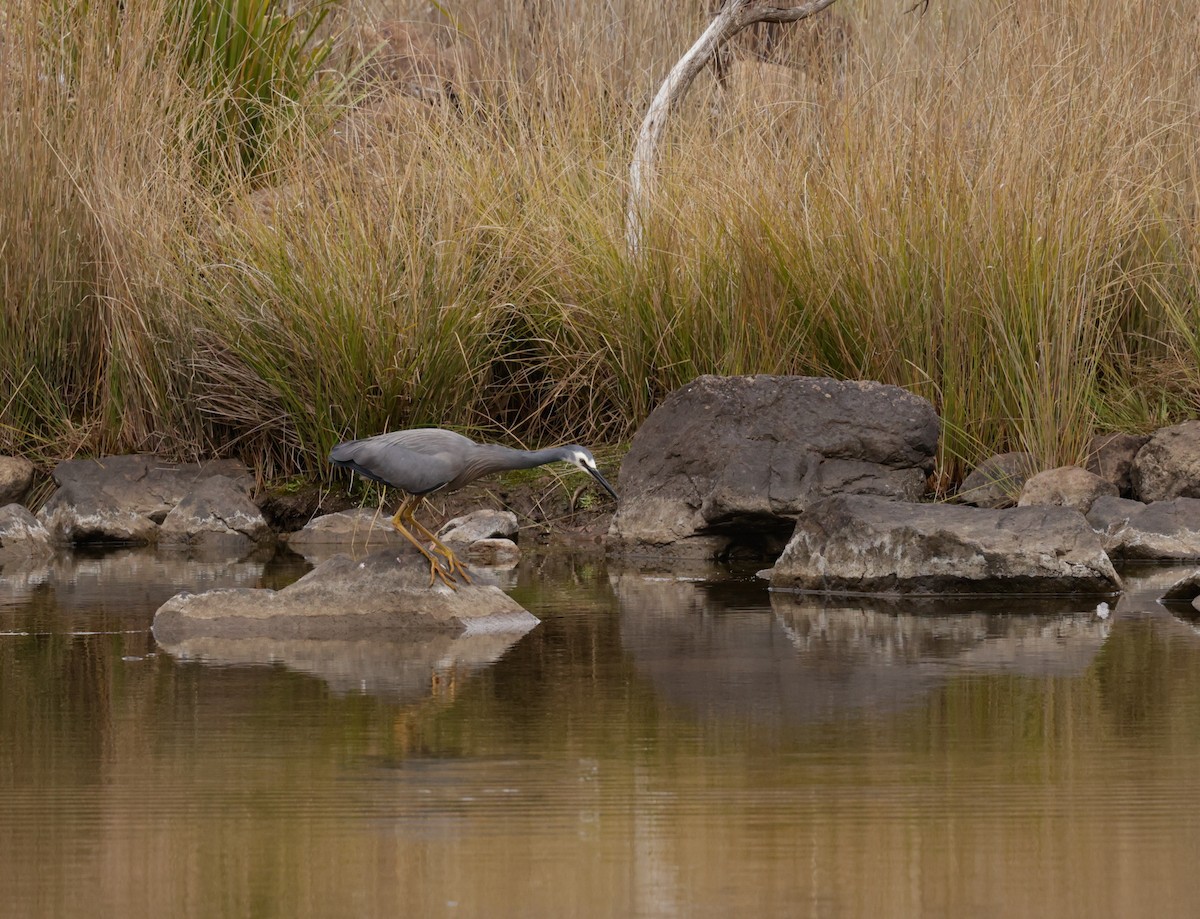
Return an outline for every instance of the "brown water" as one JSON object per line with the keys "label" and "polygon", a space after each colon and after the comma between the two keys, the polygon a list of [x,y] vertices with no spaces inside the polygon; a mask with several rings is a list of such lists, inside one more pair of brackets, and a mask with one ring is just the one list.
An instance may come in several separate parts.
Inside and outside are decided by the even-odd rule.
{"label": "brown water", "polygon": [[693,581],[607,569],[600,561],[565,558],[523,564],[509,590],[544,622],[515,643],[435,642],[406,648],[344,643],[210,647],[207,660],[177,660],[157,648],[147,630],[155,606],[180,588],[284,582],[300,573],[294,566],[181,562],[143,551],[0,571],[0,914],[5,917],[782,916],[853,917],[1194,917],[1200,902],[1200,637],[1193,622],[1153,603],[1154,591],[1181,571],[1144,572],[1108,620],[1079,603],[1034,611],[1019,601],[992,608],[833,607],[769,594],[759,583],[712,571]]}

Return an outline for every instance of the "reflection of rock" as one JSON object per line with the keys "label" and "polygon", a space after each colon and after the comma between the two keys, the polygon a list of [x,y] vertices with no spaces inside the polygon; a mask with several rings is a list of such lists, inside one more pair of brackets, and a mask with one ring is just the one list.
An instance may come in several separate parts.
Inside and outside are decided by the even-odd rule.
{"label": "reflection of rock", "polygon": [[257,586],[263,578],[266,562],[262,556],[232,560],[224,555],[213,555],[124,548],[101,553],[81,553],[61,552],[52,556],[4,564],[0,585],[0,603],[18,603],[27,600],[35,590],[50,591],[56,609],[75,616],[95,612],[136,618],[144,629],[146,615],[182,589],[206,590],[215,587]]}
{"label": "reflection of rock", "polygon": [[944,594],[948,593],[1051,594],[1089,593],[1103,595],[1116,593],[1121,585],[1097,534],[1076,509],[1044,506],[997,510],[942,504],[911,504],[862,495],[842,495],[814,504],[799,520],[792,538],[771,574],[771,587],[842,593]]}
{"label": "reflection of rock", "polygon": [[361,693],[404,701],[419,701],[429,695],[435,686],[458,679],[495,662],[522,636],[517,632],[453,636],[433,635],[400,643],[366,639],[354,641],[262,638],[234,639],[199,637],[161,646],[165,651],[180,659],[200,659],[213,664],[281,664],[292,670],[321,678],[336,693]]}
{"label": "reflection of rock", "polygon": [[[1030,614],[1026,606],[1007,601],[992,602],[991,610],[963,614],[950,609],[951,615],[932,613],[901,613],[879,610],[870,605],[826,606],[811,598],[772,593],[772,607],[800,652],[821,656],[847,656],[881,662],[916,664],[926,669],[944,666],[956,670],[1016,673],[1029,676],[1076,674],[1086,669],[1107,636],[1109,626],[1088,610],[1050,616]],[[942,605],[932,601],[926,608],[936,610]]]}
{"label": "reflection of rock", "polygon": [[181,594],[164,603],[156,612],[153,629],[157,641],[176,644],[186,638],[204,636],[240,639],[254,637],[337,639],[407,637],[415,635],[529,631],[539,621],[495,586],[461,583],[455,591],[439,583],[430,588],[430,564],[412,550],[398,555],[387,550],[358,562],[345,555],[334,556],[291,585],[279,591],[243,589],[217,590],[201,594]]}
{"label": "reflection of rock", "polygon": [[649,680],[662,700],[714,717],[785,723],[829,720],[851,709],[891,710],[912,703],[954,675],[973,672],[1005,672],[1031,676],[1078,673],[1086,668],[1105,639],[1109,624],[1095,618],[1089,602],[1059,603],[1055,615],[1031,614],[1027,601],[983,604],[962,600],[947,608],[934,600],[921,601],[920,613],[901,601],[881,606],[870,601],[830,602],[818,597],[771,593],[769,611],[758,593],[758,606],[745,602],[752,594],[719,596],[730,587],[622,575],[613,582],[622,607],[621,640],[637,671]]}

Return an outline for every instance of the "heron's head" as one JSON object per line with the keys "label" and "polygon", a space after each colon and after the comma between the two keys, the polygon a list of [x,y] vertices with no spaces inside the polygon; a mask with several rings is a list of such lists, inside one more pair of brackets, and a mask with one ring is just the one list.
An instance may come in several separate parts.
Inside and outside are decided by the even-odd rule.
{"label": "heron's head", "polygon": [[565,461],[569,462],[588,473],[616,500],[619,500],[615,490],[600,472],[592,453],[586,448],[579,445],[570,445],[563,448],[563,457]]}

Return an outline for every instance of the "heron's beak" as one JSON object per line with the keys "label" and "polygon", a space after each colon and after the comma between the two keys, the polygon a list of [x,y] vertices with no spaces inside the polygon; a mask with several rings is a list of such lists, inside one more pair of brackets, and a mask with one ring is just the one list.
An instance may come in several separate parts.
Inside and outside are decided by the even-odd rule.
{"label": "heron's beak", "polygon": [[593,468],[587,467],[586,471],[593,476],[600,485],[613,497],[614,501],[619,501],[618,495],[614,489],[598,470]]}

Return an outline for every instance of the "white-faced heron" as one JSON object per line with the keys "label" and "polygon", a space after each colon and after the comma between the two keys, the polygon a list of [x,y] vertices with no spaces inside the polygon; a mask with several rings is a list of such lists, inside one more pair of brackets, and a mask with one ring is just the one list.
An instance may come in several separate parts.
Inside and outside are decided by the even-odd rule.
{"label": "white-faced heron", "polygon": [[[439,491],[452,492],[483,476],[496,472],[531,468],[554,462],[568,462],[586,471],[616,500],[616,492],[599,471],[594,458],[587,448],[574,444],[532,451],[520,450],[494,444],[477,443],[459,433],[437,428],[420,428],[385,433],[367,438],[343,442],[334,447],[328,459],[333,465],[349,469],[366,478],[401,490],[406,495],[390,522],[431,564],[430,585],[437,576],[449,587],[456,589],[455,578],[460,576],[470,584],[469,574],[454,553],[413,516],[425,496]],[[431,545],[429,549],[412,533],[410,527]]]}

